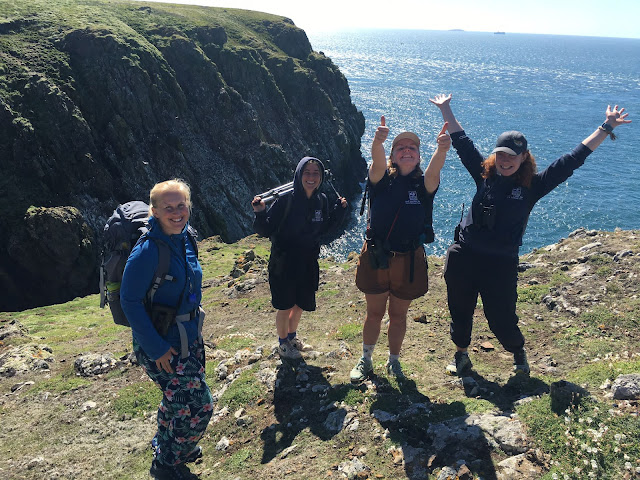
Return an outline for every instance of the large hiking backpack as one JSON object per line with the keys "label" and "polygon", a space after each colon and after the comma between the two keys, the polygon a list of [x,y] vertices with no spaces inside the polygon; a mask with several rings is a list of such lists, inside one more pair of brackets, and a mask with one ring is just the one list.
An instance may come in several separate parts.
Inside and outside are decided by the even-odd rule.
{"label": "large hiking backpack", "polygon": [[[100,271],[100,307],[104,308],[108,304],[116,324],[129,327],[129,323],[121,307],[120,300],[120,286],[127,259],[133,248],[138,242],[153,240],[158,247],[159,257],[155,275],[146,295],[145,304],[149,309],[156,291],[164,281],[174,279],[169,273],[171,254],[168,244],[159,239],[151,238],[146,235],[148,231],[149,205],[141,201],[132,201],[118,206],[107,221],[104,227],[104,239]],[[188,233],[197,256],[197,232],[189,225]]]}

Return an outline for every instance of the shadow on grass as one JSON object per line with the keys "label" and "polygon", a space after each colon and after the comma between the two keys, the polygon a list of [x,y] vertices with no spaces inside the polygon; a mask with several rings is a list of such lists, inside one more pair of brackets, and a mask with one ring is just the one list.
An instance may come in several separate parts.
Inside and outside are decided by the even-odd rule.
{"label": "shadow on grass", "polygon": [[469,397],[473,397],[485,400],[492,403],[501,410],[506,411],[512,411],[517,401],[523,398],[528,397],[542,395],[550,391],[549,385],[542,380],[533,376],[519,374],[511,376],[504,385],[498,383],[487,379],[473,370],[462,378],[465,394]]}
{"label": "shadow on grass", "polygon": [[[466,426],[463,421],[469,416],[464,403],[456,401],[449,403],[432,403],[429,398],[418,390],[413,380],[398,381],[376,376],[372,380],[376,388],[376,398],[370,408],[370,412],[386,431],[385,436],[394,444],[402,447],[402,455],[394,454],[394,463],[402,462],[406,479],[428,479],[435,469],[454,465],[461,459],[483,458],[482,467],[476,466],[475,470],[481,472],[485,480],[497,480],[496,472],[491,462],[485,460],[491,458],[491,448],[480,428],[474,425]],[[469,448],[464,447],[467,442]]]}
{"label": "shadow on grass", "polygon": [[[332,386],[323,374],[323,368],[309,365],[303,362],[283,362],[277,369],[277,378],[274,391],[274,412],[277,422],[263,429],[261,436],[263,443],[263,453],[261,463],[267,463],[290,447],[297,436],[304,430],[308,428],[314,435],[323,440],[329,440],[340,431],[327,428],[331,423],[340,424],[346,415],[346,411],[342,409],[333,410],[329,409],[321,409],[322,403],[319,398],[326,397]],[[314,386],[309,389],[308,385]]]}

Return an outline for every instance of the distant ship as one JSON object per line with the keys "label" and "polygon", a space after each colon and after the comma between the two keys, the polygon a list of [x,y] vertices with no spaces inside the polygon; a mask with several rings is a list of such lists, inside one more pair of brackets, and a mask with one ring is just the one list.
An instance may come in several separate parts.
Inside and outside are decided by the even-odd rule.
{"label": "distant ship", "polygon": [[505,32],[503,31],[497,31],[495,32],[494,33],[494,34],[499,35],[505,35]]}

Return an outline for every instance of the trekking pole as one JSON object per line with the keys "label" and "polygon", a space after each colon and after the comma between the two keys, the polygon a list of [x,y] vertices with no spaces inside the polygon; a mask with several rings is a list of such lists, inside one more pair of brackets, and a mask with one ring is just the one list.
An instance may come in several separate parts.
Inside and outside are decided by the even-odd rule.
{"label": "trekking pole", "polygon": [[327,182],[331,187],[339,199],[341,196],[336,189],[330,180],[332,177],[333,179],[333,175],[329,169],[325,170],[325,176],[327,180]]}
{"label": "trekking pole", "polygon": [[266,203],[269,203],[274,201],[279,197],[287,194],[294,190],[294,181],[288,183],[271,189],[263,193],[257,195],[259,198]]}

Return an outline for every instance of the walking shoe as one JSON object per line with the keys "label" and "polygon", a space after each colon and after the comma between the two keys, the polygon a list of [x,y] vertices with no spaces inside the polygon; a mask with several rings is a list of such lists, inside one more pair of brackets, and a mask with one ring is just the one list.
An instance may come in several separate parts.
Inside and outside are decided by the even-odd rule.
{"label": "walking shoe", "polygon": [[514,353],[514,359],[513,364],[514,362],[513,370],[515,374],[522,374],[529,375],[530,371],[530,367],[527,358],[526,352],[524,348],[522,348]]}
{"label": "walking shoe", "polygon": [[368,377],[373,371],[372,361],[364,357],[361,357],[355,367],[351,370],[350,375],[351,382],[357,383],[362,381]]}
{"label": "walking shoe", "polygon": [[288,341],[294,348],[300,352],[304,352],[304,344],[297,336],[292,339]]}
{"label": "walking shoe", "polygon": [[457,351],[454,356],[454,360],[446,367],[446,374],[454,376],[461,376],[465,372],[471,369],[472,363],[469,357],[468,352],[463,352]]}
{"label": "walking shoe", "polygon": [[152,454],[154,459],[156,458],[158,445],[157,436],[157,435],[153,437],[151,441]]}
{"label": "walking shoe", "polygon": [[392,361],[387,361],[385,367],[388,374],[396,378],[397,381],[401,381],[406,379],[406,378],[402,370],[401,364],[400,364],[399,360],[394,360]]}
{"label": "walking shoe", "polygon": [[149,473],[151,478],[155,480],[181,480],[192,479],[194,478],[187,466],[185,464],[181,464],[173,466],[163,464],[154,459],[152,462]]}
{"label": "walking shoe", "polygon": [[281,359],[300,360],[302,357],[299,350],[294,347],[289,341],[283,343],[278,345],[278,352]]}
{"label": "walking shoe", "polygon": [[194,462],[203,456],[202,450],[202,446],[196,446],[194,450],[188,455],[185,458],[184,463],[190,463]]}

